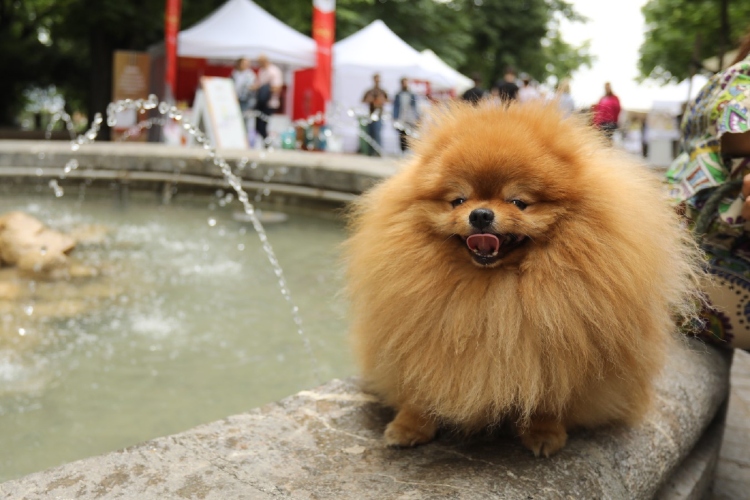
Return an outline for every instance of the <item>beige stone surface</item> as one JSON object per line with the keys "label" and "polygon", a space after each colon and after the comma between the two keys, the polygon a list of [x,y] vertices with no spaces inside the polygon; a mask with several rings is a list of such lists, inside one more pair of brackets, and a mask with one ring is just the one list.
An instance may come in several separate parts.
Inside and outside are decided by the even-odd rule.
{"label": "beige stone surface", "polygon": [[0,281],[0,300],[7,301],[13,301],[18,300],[22,296],[23,292],[20,285],[15,282],[10,282]]}
{"label": "beige stone surface", "polygon": [[[103,179],[124,181],[165,181],[220,187],[228,186],[219,168],[213,164],[203,148],[174,147],[152,143],[92,143],[73,153],[67,143],[52,141],[0,141],[0,177],[59,178],[67,161],[75,158],[79,163],[79,168],[66,174],[66,179]],[[276,150],[272,152],[249,150],[220,150],[219,152],[241,175],[246,189],[269,188],[278,193],[341,201],[349,201],[380,180],[393,174],[399,169],[398,160],[391,158],[380,159],[350,154],[316,153]]]}
{"label": "beige stone surface", "polygon": [[71,498],[83,499],[116,498],[160,499],[182,498],[229,499],[300,498],[341,499],[488,499],[650,499],[690,453],[726,397],[729,367],[727,356],[707,346],[691,343],[671,353],[667,368],[657,383],[658,401],[643,423],[635,428],[616,427],[572,433],[567,447],[551,459],[536,459],[513,436],[479,436],[465,442],[445,434],[433,443],[413,449],[389,449],[383,443],[382,432],[392,414],[350,381],[337,380],[252,411],[105,455],[76,462],[0,484],[0,498],[14,499]]}

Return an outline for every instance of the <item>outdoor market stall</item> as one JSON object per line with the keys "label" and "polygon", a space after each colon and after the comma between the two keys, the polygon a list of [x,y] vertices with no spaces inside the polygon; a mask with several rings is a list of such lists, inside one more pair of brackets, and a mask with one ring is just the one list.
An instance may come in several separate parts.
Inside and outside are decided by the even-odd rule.
{"label": "outdoor market stall", "polygon": [[[354,110],[357,115],[363,116],[367,114],[367,107],[361,103],[363,95],[373,84],[372,76],[377,72],[381,78],[381,85],[391,100],[400,87],[399,81],[403,78],[427,81],[432,85],[447,88],[455,84],[454,75],[447,75],[444,68],[437,68],[434,62],[425,62],[425,57],[401,39],[380,20],[376,20],[361,30],[334,44],[334,54],[333,103],[337,110]],[[353,120],[346,122],[343,118],[332,124],[336,133],[342,137],[345,151],[356,152],[359,142],[357,131],[358,124]],[[399,153],[398,135],[387,120],[382,132],[383,148],[388,153]],[[390,111],[390,105],[386,106],[386,112]]]}

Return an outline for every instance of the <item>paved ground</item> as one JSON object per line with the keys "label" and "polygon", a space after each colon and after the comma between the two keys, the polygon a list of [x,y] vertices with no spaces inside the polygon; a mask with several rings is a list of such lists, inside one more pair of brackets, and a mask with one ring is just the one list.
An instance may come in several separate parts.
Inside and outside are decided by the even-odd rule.
{"label": "paved ground", "polygon": [[724,439],[714,484],[714,493],[713,500],[750,500],[750,354],[739,350],[735,354],[732,368],[731,381],[731,393]]}

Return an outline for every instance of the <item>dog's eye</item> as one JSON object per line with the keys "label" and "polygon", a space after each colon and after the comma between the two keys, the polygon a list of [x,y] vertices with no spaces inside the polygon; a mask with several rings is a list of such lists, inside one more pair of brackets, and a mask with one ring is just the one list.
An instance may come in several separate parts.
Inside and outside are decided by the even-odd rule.
{"label": "dog's eye", "polygon": [[524,210],[528,205],[524,202],[518,199],[513,199],[508,202],[515,205],[515,206],[521,210]]}
{"label": "dog's eye", "polygon": [[464,203],[467,200],[464,198],[457,198],[450,202],[453,208],[454,208]]}

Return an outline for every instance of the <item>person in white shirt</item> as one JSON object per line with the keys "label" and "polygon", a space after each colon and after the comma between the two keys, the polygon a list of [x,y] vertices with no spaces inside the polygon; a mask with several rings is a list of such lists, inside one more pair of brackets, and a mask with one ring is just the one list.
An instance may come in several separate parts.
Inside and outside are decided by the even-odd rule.
{"label": "person in white shirt", "polygon": [[240,58],[237,62],[231,76],[234,82],[237,96],[243,113],[249,109],[253,108],[255,104],[254,100],[255,94],[254,90],[256,82],[256,76],[250,67],[250,61],[246,58]]}
{"label": "person in white shirt", "polygon": [[522,81],[522,85],[518,92],[518,98],[519,102],[525,102],[537,99],[539,99],[541,96],[540,92],[531,84],[531,79],[529,75],[523,72],[520,77]]}
{"label": "person in white shirt", "polygon": [[555,98],[559,107],[563,112],[566,117],[575,112],[575,104],[571,94],[569,79],[563,79],[558,86]]}
{"label": "person in white shirt", "polygon": [[401,89],[396,95],[394,99],[393,110],[393,115],[400,137],[400,145],[403,153],[408,149],[408,141],[407,137],[412,134],[419,118],[416,95],[409,90],[407,78],[401,78]]}

